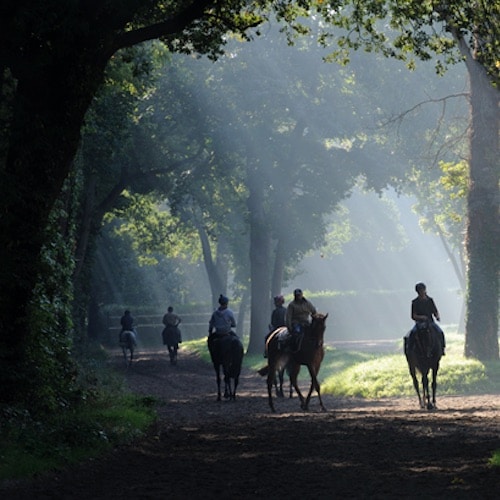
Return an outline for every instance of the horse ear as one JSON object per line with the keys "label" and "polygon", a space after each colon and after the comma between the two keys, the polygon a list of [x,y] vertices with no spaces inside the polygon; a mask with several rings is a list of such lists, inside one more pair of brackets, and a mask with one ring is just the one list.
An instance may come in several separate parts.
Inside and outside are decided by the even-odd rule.
{"label": "horse ear", "polygon": [[328,317],[329,313],[326,313],[325,317],[324,315],[324,319],[325,321]]}

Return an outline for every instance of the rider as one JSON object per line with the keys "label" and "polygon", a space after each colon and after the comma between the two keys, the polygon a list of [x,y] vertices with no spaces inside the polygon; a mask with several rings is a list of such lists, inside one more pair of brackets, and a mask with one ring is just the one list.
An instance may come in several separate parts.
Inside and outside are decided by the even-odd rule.
{"label": "rider", "polygon": [[221,294],[218,300],[219,306],[213,313],[210,319],[208,332],[209,334],[209,338],[213,338],[215,336],[221,336],[226,334],[237,335],[231,330],[236,327],[236,323],[234,315],[231,309],[228,308],[229,299],[225,296]]}
{"label": "rider", "polygon": [[[271,317],[271,321],[269,325],[269,331],[265,337],[265,345],[267,342],[267,340],[273,331],[275,331],[277,328],[286,326],[286,309],[283,305],[285,301],[283,295],[279,295],[274,297],[274,302],[275,308],[272,312]],[[266,348],[264,352],[264,357],[268,357],[267,356]]]}
{"label": "rider", "polygon": [[[165,326],[165,330],[170,329],[175,329],[177,334],[178,343],[182,343],[182,339],[180,330],[178,327],[182,320],[178,315],[174,313],[174,310],[172,306],[169,306],[167,312],[163,317],[162,321]],[[164,344],[166,343],[164,340]]]}
{"label": "rider", "polygon": [[134,319],[131,315],[130,311],[129,310],[125,310],[123,315],[120,320],[121,328],[122,326],[119,336],[119,340],[121,343],[122,333],[126,331],[130,331],[133,332],[134,336],[136,335],[136,331],[134,325]]}
{"label": "rider", "polygon": [[279,295],[274,297],[274,301],[275,309],[272,311],[271,320],[269,327],[270,333],[280,327],[286,326],[286,309],[283,305],[285,301],[283,295]]}
{"label": "rider", "polygon": [[420,282],[415,285],[415,290],[418,295],[411,303],[411,318],[416,322],[409,334],[411,344],[417,328],[417,323],[428,321],[430,327],[433,332],[439,336],[440,344],[442,348],[442,355],[445,356],[445,346],[446,348],[444,333],[438,324],[434,322],[434,318],[438,321],[440,321],[440,315],[433,299],[427,295],[425,283]]}
{"label": "rider", "polygon": [[286,325],[289,331],[292,335],[294,337],[296,348],[299,348],[304,334],[309,328],[311,315],[313,315],[317,313],[315,306],[303,296],[302,290],[298,288],[294,290],[294,299],[289,304],[286,311]]}

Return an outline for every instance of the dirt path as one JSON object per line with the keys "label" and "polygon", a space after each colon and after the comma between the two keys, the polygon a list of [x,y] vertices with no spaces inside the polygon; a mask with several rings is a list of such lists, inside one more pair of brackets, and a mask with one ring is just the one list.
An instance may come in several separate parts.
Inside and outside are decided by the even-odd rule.
{"label": "dirt path", "polygon": [[[131,446],[121,448],[102,458],[23,486],[0,491],[3,499],[239,499],[321,499],[344,498],[394,499],[409,498],[500,498],[500,470],[487,465],[494,450],[500,449],[500,395],[456,397],[438,397],[439,410],[431,412],[418,410],[416,397],[370,401],[324,397],[327,412],[320,412],[317,398],[312,399],[310,411],[306,413],[300,410],[298,398],[276,401],[277,413],[271,415],[267,403],[265,382],[259,375],[245,371],[240,381],[239,396],[235,402],[216,402],[216,385],[213,370],[193,355],[180,350],[178,366],[170,366],[164,353],[143,352],[127,374],[127,384],[136,392],[158,396],[165,403],[159,409],[160,418],[157,426],[147,438]],[[117,357],[113,362],[122,370],[121,360]]]}

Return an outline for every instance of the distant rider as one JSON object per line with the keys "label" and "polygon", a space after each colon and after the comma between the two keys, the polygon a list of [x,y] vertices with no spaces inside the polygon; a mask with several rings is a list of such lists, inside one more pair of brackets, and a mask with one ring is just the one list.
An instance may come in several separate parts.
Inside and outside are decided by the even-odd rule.
{"label": "distant rider", "polygon": [[[178,327],[182,320],[174,311],[173,307],[169,306],[166,313],[163,317],[162,321],[165,326],[164,333],[167,329],[170,330],[175,330],[177,338],[177,343],[182,343],[181,331]],[[165,338],[163,343],[166,344]]]}
{"label": "distant rider", "polygon": [[126,331],[132,332],[133,336],[133,340],[135,344],[137,333],[134,324],[134,319],[131,315],[130,310],[125,310],[123,315],[120,320],[121,328],[119,335],[119,342],[122,342],[122,334]]}

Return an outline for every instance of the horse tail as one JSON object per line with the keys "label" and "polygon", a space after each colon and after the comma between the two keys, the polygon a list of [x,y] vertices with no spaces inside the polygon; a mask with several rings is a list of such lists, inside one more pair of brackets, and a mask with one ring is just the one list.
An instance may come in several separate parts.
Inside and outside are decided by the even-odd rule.
{"label": "horse tail", "polygon": [[267,364],[266,366],[265,366],[258,370],[258,374],[262,376],[266,376],[268,374],[269,370],[269,368]]}

